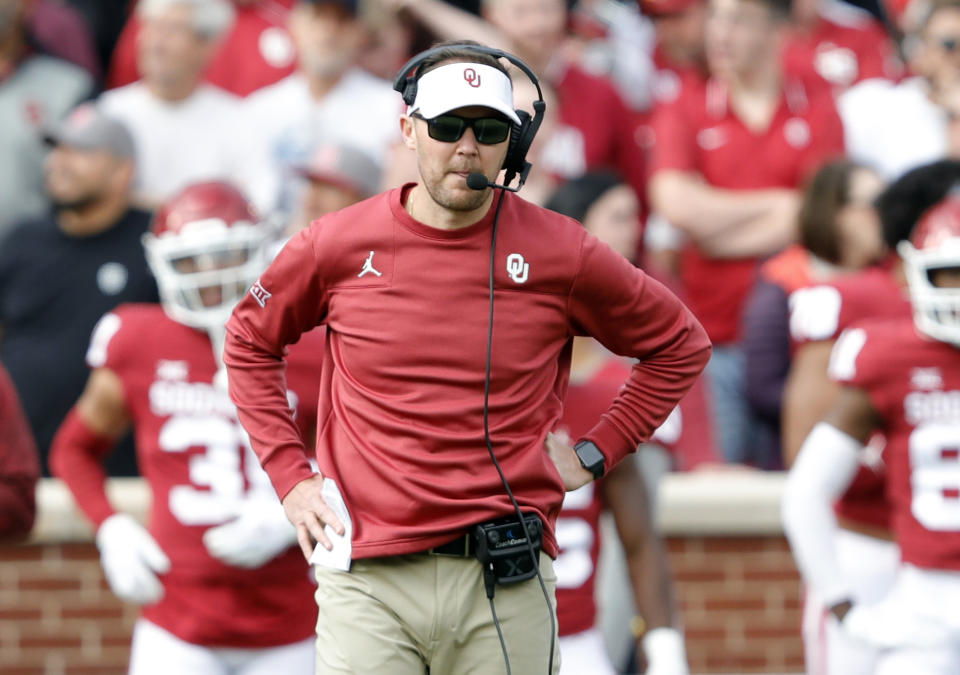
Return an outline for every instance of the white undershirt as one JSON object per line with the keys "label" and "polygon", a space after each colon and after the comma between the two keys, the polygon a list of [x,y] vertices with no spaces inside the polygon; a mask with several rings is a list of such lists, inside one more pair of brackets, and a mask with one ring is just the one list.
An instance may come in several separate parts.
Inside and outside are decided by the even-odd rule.
{"label": "white undershirt", "polygon": [[259,90],[244,100],[242,141],[244,160],[242,170],[242,185],[260,210],[290,212],[294,206],[291,202],[292,166],[305,161],[318,145],[328,143],[352,146],[366,152],[380,167],[384,164],[390,147],[400,140],[399,118],[403,108],[402,99],[389,83],[357,68],[347,72],[332,90],[319,100],[312,97],[306,77],[297,72],[275,84]]}
{"label": "white undershirt", "polygon": [[212,85],[202,84],[186,99],[173,103],[161,100],[152,94],[141,81],[104,93],[98,102],[106,113],[123,121],[133,136],[136,148],[137,174],[135,185],[138,194],[153,202],[164,200],[189,183],[201,180],[235,180],[235,128],[240,111],[238,98]]}
{"label": "white undershirt", "polygon": [[944,110],[929,100],[926,80],[915,76],[898,84],[882,79],[866,80],[850,88],[838,98],[838,109],[843,123],[847,154],[852,160],[872,166],[888,179],[893,180],[912,168],[944,158],[947,153],[947,118]]}

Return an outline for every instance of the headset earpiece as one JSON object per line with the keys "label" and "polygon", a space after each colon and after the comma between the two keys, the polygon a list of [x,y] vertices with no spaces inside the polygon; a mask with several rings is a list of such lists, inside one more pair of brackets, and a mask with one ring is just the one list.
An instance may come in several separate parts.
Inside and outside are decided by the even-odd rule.
{"label": "headset earpiece", "polygon": [[409,77],[406,81],[401,93],[404,103],[408,106],[412,106],[416,99],[418,85],[416,77]]}
{"label": "headset earpiece", "polygon": [[521,173],[525,161],[525,157],[532,140],[527,138],[530,126],[531,116],[527,111],[521,110],[515,110],[516,113],[520,119],[520,125],[512,124],[512,128],[510,136],[508,148],[502,168],[508,171],[512,171],[516,173]]}

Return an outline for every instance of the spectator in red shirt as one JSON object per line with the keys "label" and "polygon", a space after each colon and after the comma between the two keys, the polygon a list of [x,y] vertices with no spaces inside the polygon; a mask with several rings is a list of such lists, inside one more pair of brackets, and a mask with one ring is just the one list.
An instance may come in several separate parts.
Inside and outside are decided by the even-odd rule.
{"label": "spectator in red shirt", "polygon": [[653,23],[656,35],[656,44],[653,54],[655,73],[652,89],[654,102],[671,102],[679,95],[682,83],[688,78],[702,79],[707,75],[704,48],[704,25],[706,14],[704,0],[641,0],[642,11]]}
{"label": "spectator in red shirt", "polygon": [[791,12],[793,30],[785,44],[782,57],[785,71],[802,80],[809,86],[828,86],[836,95],[857,82],[874,78],[897,79],[903,75],[903,65],[896,53],[894,44],[883,25],[867,12],[843,0],[796,0],[792,3]]}
{"label": "spectator in red shirt", "polygon": [[29,427],[12,382],[4,367],[0,363],[0,539],[18,538],[30,533],[36,516],[35,488],[40,472],[39,458]]}
{"label": "spectator in red shirt", "polygon": [[[232,28],[224,38],[215,55],[207,66],[205,74],[206,81],[239,96],[243,97],[264,86],[275,83],[293,72],[296,64],[296,50],[286,27],[288,13],[293,0],[233,0],[236,14]],[[138,15],[133,13],[122,31],[111,61],[107,84],[111,89],[137,81],[140,76],[136,60],[136,46],[141,26]]]}
{"label": "spectator in red shirt", "polygon": [[810,91],[799,81],[784,74],[778,57],[788,28],[788,4],[782,0],[710,0],[705,36],[710,77],[704,86],[685,86],[676,101],[658,108],[653,121],[655,143],[650,191],[651,205],[688,238],[681,255],[681,281],[692,309],[703,323],[716,347],[708,371],[712,394],[715,426],[725,460],[738,463],[746,458],[751,418],[744,391],[744,369],[740,338],[740,320],[745,299],[753,283],[759,258],[777,251],[792,241],[799,198],[796,187],[828,157],[843,153],[843,131],[834,104],[826,92]]}

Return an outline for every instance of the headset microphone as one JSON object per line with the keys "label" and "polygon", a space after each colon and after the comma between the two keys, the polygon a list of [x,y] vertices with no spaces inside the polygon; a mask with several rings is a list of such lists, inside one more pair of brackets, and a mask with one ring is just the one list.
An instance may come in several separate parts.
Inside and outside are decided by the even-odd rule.
{"label": "headset microphone", "polygon": [[498,184],[488,180],[482,173],[477,172],[473,172],[467,175],[466,181],[468,188],[475,190],[483,190],[489,187],[492,188],[496,188],[513,192],[518,192],[521,186],[511,187],[504,185]]}

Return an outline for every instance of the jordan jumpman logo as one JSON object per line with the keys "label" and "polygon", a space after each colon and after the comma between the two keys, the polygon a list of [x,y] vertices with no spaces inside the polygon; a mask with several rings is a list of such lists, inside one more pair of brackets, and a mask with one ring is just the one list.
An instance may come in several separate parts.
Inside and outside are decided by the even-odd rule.
{"label": "jordan jumpman logo", "polygon": [[361,271],[358,275],[358,278],[363,276],[368,273],[373,273],[378,277],[382,277],[382,273],[374,268],[372,262],[375,251],[370,251],[369,255],[365,261],[363,267]]}

